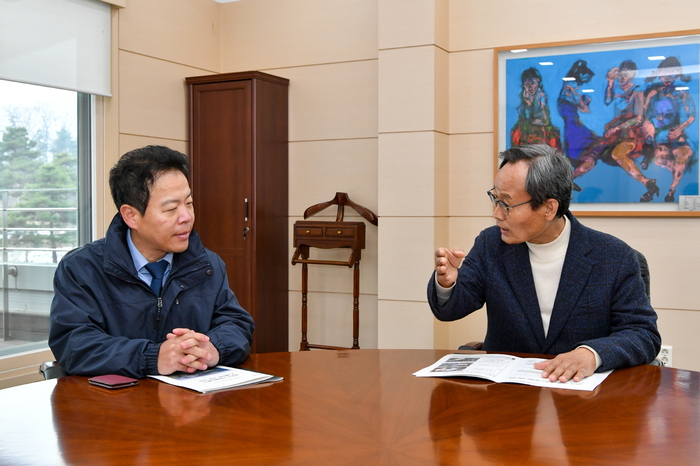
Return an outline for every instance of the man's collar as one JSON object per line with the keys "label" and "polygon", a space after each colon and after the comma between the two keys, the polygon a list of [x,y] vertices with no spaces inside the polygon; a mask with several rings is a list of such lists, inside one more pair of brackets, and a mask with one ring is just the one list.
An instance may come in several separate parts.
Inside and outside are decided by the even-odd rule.
{"label": "man's collar", "polygon": [[[139,271],[143,267],[149,262],[145,257],[138,249],[134,244],[131,235],[131,229],[127,228],[126,238],[128,247],[136,270]],[[166,260],[172,266],[173,257],[173,253],[171,252],[165,255],[162,260]]]}

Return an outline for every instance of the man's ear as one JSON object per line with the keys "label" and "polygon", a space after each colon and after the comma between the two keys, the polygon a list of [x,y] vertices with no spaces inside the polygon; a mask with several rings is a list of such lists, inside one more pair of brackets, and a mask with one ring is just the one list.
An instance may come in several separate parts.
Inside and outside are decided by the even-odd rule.
{"label": "man's ear", "polygon": [[552,221],[556,216],[558,210],[559,204],[557,200],[550,198],[545,201],[545,206],[546,208],[545,213],[547,221]]}
{"label": "man's ear", "polygon": [[125,204],[120,207],[119,211],[128,227],[131,229],[138,229],[138,225],[141,218],[142,217],[139,211],[135,207]]}

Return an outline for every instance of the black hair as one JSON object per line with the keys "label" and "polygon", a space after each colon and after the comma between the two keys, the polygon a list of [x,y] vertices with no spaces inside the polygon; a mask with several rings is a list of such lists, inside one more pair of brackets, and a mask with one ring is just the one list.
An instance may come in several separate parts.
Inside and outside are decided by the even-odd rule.
{"label": "black hair", "polygon": [[654,70],[650,76],[646,78],[645,82],[649,83],[653,81],[661,74],[662,70],[666,68],[678,68],[680,73],[679,79],[684,82],[688,82],[691,80],[691,76],[682,74],[682,67],[677,57],[672,56],[666,58],[661,62],[656,70]]}
{"label": "black hair", "polygon": [[625,60],[620,64],[619,69],[620,71],[625,70],[630,70],[635,71],[637,70],[637,66],[635,62],[631,60]]}
{"label": "black hair", "polygon": [[109,173],[109,184],[113,200],[118,209],[123,205],[129,205],[135,208],[144,215],[150,198],[150,190],[156,179],[162,174],[173,171],[180,171],[190,183],[189,161],[187,156],[177,151],[164,146],[149,145],[145,147],[133,150],[123,155]]}
{"label": "black hair", "polygon": [[537,79],[541,84],[542,82],[542,77],[538,70],[536,68],[532,67],[523,71],[521,75],[521,83],[523,83],[528,79]]}
{"label": "black hair", "polygon": [[595,74],[587,65],[587,62],[584,60],[577,60],[572,66],[567,74],[567,76],[575,79],[579,83],[586,83],[590,81]]}

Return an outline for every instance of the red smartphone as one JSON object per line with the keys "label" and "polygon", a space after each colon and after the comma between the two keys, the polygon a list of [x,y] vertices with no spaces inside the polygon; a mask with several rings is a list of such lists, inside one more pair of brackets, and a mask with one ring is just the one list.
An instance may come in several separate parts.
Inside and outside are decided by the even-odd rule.
{"label": "red smartphone", "polygon": [[93,377],[88,379],[89,383],[91,384],[109,389],[116,389],[128,387],[136,385],[140,382],[136,379],[119,375],[113,374],[109,375],[105,375]]}

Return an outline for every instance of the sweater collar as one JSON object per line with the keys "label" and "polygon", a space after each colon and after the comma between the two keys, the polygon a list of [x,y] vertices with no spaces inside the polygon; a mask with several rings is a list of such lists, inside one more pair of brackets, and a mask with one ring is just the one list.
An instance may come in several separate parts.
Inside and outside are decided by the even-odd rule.
{"label": "sweater collar", "polygon": [[565,226],[560,234],[555,240],[548,243],[538,244],[528,242],[526,243],[529,249],[531,261],[542,263],[550,262],[561,259],[565,256],[568,246],[571,233],[571,223],[567,217],[568,216],[562,216],[565,222]]}

